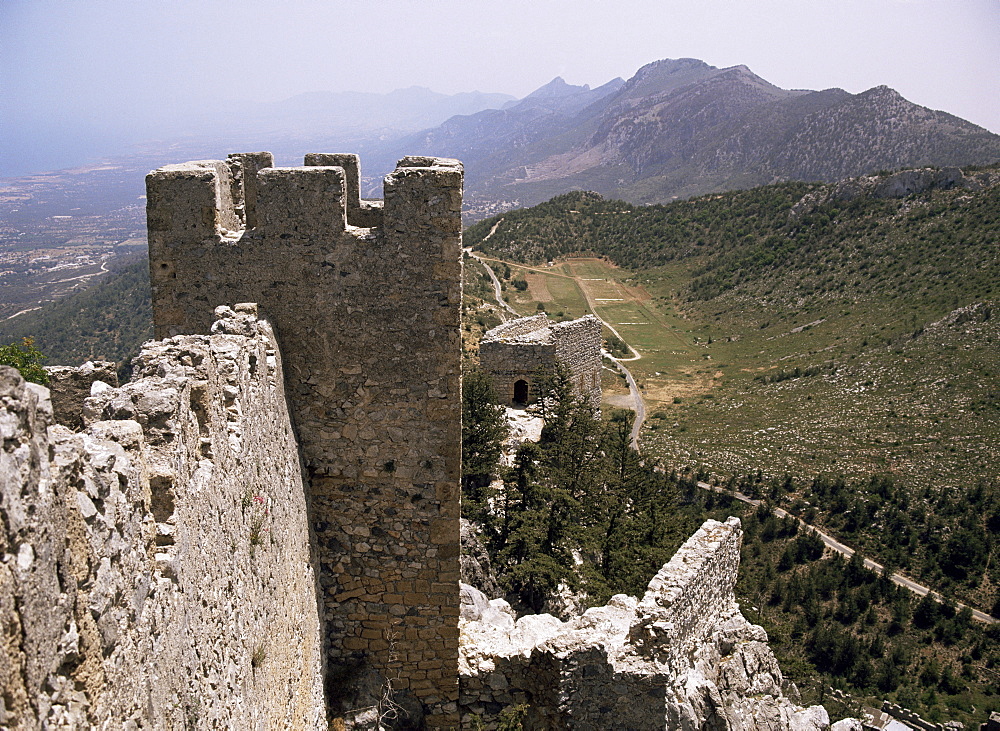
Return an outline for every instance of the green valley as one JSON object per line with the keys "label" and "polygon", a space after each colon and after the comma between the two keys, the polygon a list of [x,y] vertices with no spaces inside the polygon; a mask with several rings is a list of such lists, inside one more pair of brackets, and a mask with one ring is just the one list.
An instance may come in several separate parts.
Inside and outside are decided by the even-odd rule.
{"label": "green valley", "polygon": [[[465,243],[508,262],[512,278],[525,277],[526,291],[507,288],[509,300],[526,315],[543,306],[549,313],[578,317],[587,301],[643,357],[628,364],[639,382],[650,414],[641,438],[645,454],[725,480],[745,474],[790,478],[793,484],[781,498],[823,524],[826,505],[806,487],[815,477],[856,481],[878,474],[921,494],[925,511],[942,500],[958,500],[974,487],[996,495],[1000,441],[1000,319],[994,314],[1000,295],[1000,193],[995,169],[975,172],[986,184],[973,188],[933,189],[896,199],[861,195],[837,201],[834,186],[782,184],[644,208],[586,193],[570,193],[531,209],[510,212],[470,227]],[[878,552],[898,565],[950,585],[955,578],[935,567],[906,566],[922,550],[912,550],[907,533]],[[960,596],[989,611],[996,598],[1000,578],[960,582]],[[851,537],[878,528],[882,513],[869,505],[871,515],[849,524]]]}

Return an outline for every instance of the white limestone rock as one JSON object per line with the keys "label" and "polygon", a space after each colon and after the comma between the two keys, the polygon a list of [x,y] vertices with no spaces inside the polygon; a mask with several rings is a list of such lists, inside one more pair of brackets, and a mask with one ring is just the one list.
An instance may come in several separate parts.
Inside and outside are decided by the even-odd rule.
{"label": "white limestone rock", "polygon": [[814,705],[796,712],[791,718],[791,722],[789,727],[790,731],[824,731],[830,727],[829,715],[824,707],[819,705]]}
{"label": "white limestone rock", "polygon": [[556,718],[568,729],[609,728],[750,731],[819,731],[829,728],[829,718],[823,707],[800,708],[782,694],[782,673],[767,644],[767,633],[741,615],[733,594],[739,555],[740,524],[733,518],[725,524],[709,520],[655,576],[642,600],[618,594],[605,606],[588,609],[583,615],[564,622],[548,614],[521,617],[513,627],[488,618],[485,599],[463,589],[464,617],[480,616],[478,620],[464,619],[461,626],[460,703],[464,713],[483,719],[491,729],[495,710],[530,699],[539,718]]}
{"label": "white limestone rock", "polygon": [[469,621],[480,621],[485,610],[489,609],[489,599],[480,591],[471,585],[464,583],[460,583],[460,614],[461,618]]}

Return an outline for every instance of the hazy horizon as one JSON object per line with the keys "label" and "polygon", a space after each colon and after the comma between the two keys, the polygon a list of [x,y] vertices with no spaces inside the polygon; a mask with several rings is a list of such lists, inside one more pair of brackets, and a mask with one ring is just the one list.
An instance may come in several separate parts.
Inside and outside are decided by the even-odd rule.
{"label": "hazy horizon", "polygon": [[743,64],[771,83],[790,89],[842,88],[854,94],[879,85],[888,85],[916,104],[945,111],[1000,133],[1000,3],[995,0],[815,0],[760,0],[753,8],[724,0],[691,3],[626,0],[613,5],[594,0],[488,3],[477,0],[385,0],[367,3],[296,0],[280,4],[223,0],[140,3],[112,0],[70,3],[53,0],[2,0],[0,18],[0,176],[74,166],[86,151],[94,158],[148,139],[183,136],[199,118],[239,115],[248,103],[278,102],[310,91],[385,93],[417,86],[448,95],[464,92],[502,93],[520,98],[560,75],[569,83],[597,87],[618,76],[627,79],[646,63],[666,58],[694,57],[719,68]]}

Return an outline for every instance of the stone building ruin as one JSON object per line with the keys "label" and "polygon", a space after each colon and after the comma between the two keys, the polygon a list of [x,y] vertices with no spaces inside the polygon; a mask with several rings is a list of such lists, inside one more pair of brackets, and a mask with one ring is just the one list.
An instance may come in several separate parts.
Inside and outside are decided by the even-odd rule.
{"label": "stone building ruin", "polygon": [[817,731],[829,727],[829,717],[821,705],[805,709],[795,706],[782,694],[783,677],[762,628],[749,623],[742,615],[734,595],[742,533],[737,517],[722,523],[709,519],[655,575],[642,599],[617,594],[607,606],[590,608],[581,616],[564,622],[549,615],[528,615],[516,620],[505,601],[487,599],[472,587],[463,587],[461,675],[461,706],[466,724],[478,717],[486,728],[497,728],[501,709],[526,705],[525,728],[537,729],[792,729]]}
{"label": "stone building ruin", "polygon": [[552,323],[545,313],[503,323],[485,333],[480,344],[480,366],[491,378],[502,403],[521,405],[534,401],[536,396],[539,378],[549,374],[560,364],[565,368],[577,396],[597,410],[601,406],[601,354],[602,332],[600,320],[590,314],[573,321]]}

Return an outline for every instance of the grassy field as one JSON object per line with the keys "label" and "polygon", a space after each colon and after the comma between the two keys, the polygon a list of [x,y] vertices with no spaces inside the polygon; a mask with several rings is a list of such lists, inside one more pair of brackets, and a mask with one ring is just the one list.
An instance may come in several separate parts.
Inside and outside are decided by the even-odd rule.
{"label": "grassy field", "polygon": [[553,319],[573,319],[589,313],[596,314],[615,328],[624,340],[640,354],[640,359],[629,361],[628,366],[639,382],[649,408],[654,410],[673,403],[674,399],[700,395],[714,388],[717,370],[706,356],[706,350],[699,337],[691,333],[687,322],[670,307],[664,307],[626,270],[621,269],[604,260],[592,258],[567,258],[550,267],[528,267],[511,262],[506,263],[512,272],[511,279],[522,277],[528,282],[527,290],[520,292],[509,286],[507,290],[510,303],[523,315],[536,314],[540,303]]}

